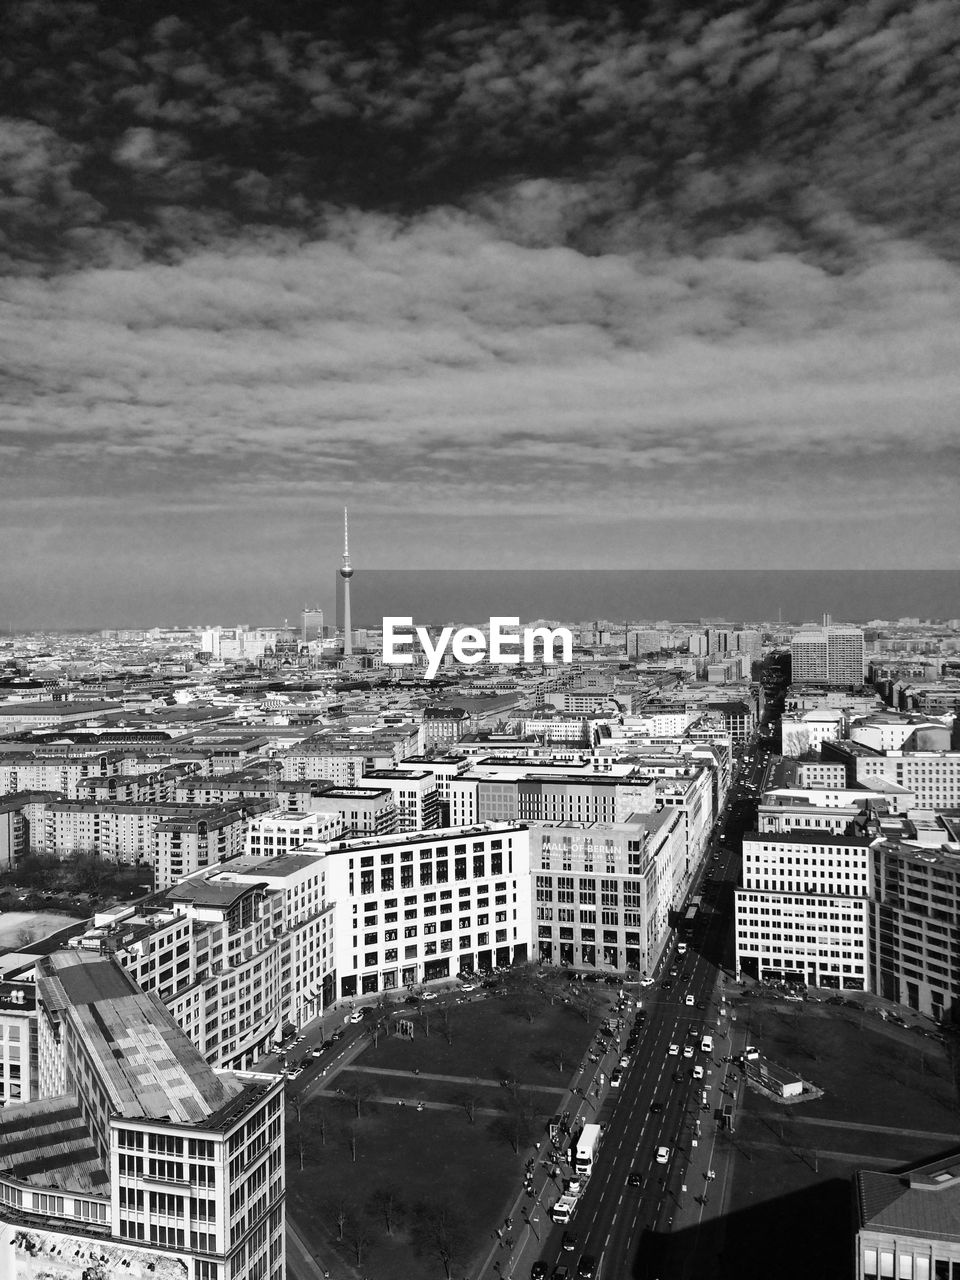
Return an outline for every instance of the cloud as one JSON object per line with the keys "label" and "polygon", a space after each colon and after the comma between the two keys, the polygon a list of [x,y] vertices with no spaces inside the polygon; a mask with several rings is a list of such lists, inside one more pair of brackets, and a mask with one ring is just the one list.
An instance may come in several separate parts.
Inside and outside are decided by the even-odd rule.
{"label": "cloud", "polygon": [[57,500],[73,513],[138,512],[175,540],[180,510],[202,507],[212,525],[241,506],[281,513],[308,502],[337,506],[348,493],[385,512],[475,513],[508,537],[509,519],[589,511],[594,519],[680,520],[694,541],[712,521],[765,532],[782,519],[878,529],[879,511],[912,509],[955,530],[956,509],[943,478],[956,470],[960,114],[952,54],[960,23],[954,5],[896,0],[859,7],[819,0],[776,6],[684,6],[681,15],[612,4],[589,20],[566,5],[472,7],[354,4],[264,6],[243,17],[219,0],[150,22],[90,5],[32,0],[11,5],[3,55],[22,96],[0,127],[0,336],[6,345],[3,501]]}

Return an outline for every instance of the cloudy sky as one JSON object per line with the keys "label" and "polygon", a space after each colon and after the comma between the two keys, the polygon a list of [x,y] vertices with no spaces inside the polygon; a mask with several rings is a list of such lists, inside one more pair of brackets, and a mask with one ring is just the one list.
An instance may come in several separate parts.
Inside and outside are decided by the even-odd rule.
{"label": "cloudy sky", "polygon": [[130,624],[169,620],[278,621],[328,590],[348,502],[355,563],[382,567],[957,568],[960,374],[960,9],[953,0],[681,2],[392,0],[139,3],[7,0],[0,57],[0,368],[0,626]]}

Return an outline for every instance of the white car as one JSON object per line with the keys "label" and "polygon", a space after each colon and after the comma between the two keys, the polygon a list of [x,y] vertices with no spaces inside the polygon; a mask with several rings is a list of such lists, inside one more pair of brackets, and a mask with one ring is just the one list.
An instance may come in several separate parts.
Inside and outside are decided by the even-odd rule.
{"label": "white car", "polygon": [[700,1065],[696,1065],[693,1069],[692,1075],[695,1080],[703,1079],[704,1075],[704,1068]]}
{"label": "white car", "polygon": [[692,994],[688,994],[685,998],[685,1005],[690,1007],[694,1006],[695,1002],[695,998]]}
{"label": "white car", "polygon": [[679,1046],[675,1043],[671,1043],[668,1047],[668,1055],[673,1056],[677,1056],[679,1053]]}
{"label": "white car", "polygon": [[692,1058],[694,1053],[693,1045],[689,1044],[686,1044],[683,1049],[683,1056],[686,1058]]}
{"label": "white car", "polygon": [[627,1054],[625,1054],[620,1057],[619,1064],[620,1068],[625,1069],[630,1065],[630,1056]]}
{"label": "white car", "polygon": [[639,980],[639,986],[644,987],[648,987],[654,985],[654,980],[648,977],[644,977]]}
{"label": "white car", "polygon": [[436,992],[427,991],[422,993],[420,998],[425,1001],[430,1000],[434,1000],[438,998]]}
{"label": "white car", "polygon": [[459,989],[463,992],[468,992],[476,990],[476,985],[471,983],[462,983]]}
{"label": "white car", "polygon": [[623,1075],[622,1069],[618,1067],[612,1073],[610,1077],[610,1084],[612,1088],[619,1088],[621,1084]]}
{"label": "white car", "polygon": [[656,1162],[659,1164],[664,1164],[668,1163],[670,1156],[670,1149],[666,1146],[661,1146],[657,1148],[656,1155]]}

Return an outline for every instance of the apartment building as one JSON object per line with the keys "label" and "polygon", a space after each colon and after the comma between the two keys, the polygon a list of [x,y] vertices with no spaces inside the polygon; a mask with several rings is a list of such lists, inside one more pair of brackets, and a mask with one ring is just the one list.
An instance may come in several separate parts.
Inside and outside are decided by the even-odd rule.
{"label": "apartment building", "polygon": [[865,667],[865,645],[863,631],[853,627],[830,626],[797,633],[791,641],[792,679],[794,683],[807,682],[830,684],[859,685],[863,682]]}
{"label": "apartment building", "polygon": [[440,805],[435,776],[430,770],[398,769],[367,769],[363,770],[360,786],[370,784],[376,788],[389,790],[392,794],[397,816],[397,830],[407,832],[432,828],[438,824]]}
{"label": "apartment building", "polygon": [[16,753],[0,756],[0,795],[28,791],[43,791],[57,793],[68,799],[78,799],[78,784],[87,779],[117,777],[123,774],[126,761],[125,752],[111,752],[72,750],[69,754],[45,755]]}
{"label": "apartment building", "polygon": [[873,892],[873,865],[870,837],[819,831],[793,831],[747,834],[743,840],[742,885],[735,893],[736,972],[758,979],[787,979],[813,986],[858,990],[870,990],[870,899]]}
{"label": "apartment building", "polygon": [[391,834],[399,829],[399,820],[394,791],[388,787],[378,788],[371,784],[357,787],[332,787],[312,791],[304,803],[304,808],[309,812],[338,817],[342,822],[344,836],[349,838]]}
{"label": "apartment building", "polygon": [[546,822],[530,824],[530,861],[533,884],[537,956],[540,962],[610,972],[651,973],[669,934],[669,911],[682,901],[686,846],[682,817],[676,809],[666,809],[636,816],[623,823]]}
{"label": "apartment building", "polygon": [[187,1280],[282,1280],[285,1272],[285,1198],[283,1132],[283,1082],[280,1077],[219,1073],[210,1068],[155,997],[147,994],[109,957],[62,950],[39,961],[36,986],[40,1097],[0,1112],[0,1239],[8,1275],[121,1273],[135,1280],[181,1277]]}
{"label": "apartment building", "polygon": [[[230,857],[242,850],[248,810],[242,807],[199,807],[162,802],[147,804],[119,802],[109,804],[48,798],[44,804],[42,822],[32,824],[33,851],[63,856],[76,852],[92,852],[129,864],[144,862],[156,866],[160,888],[199,866]],[[269,801],[256,801],[249,806],[255,813],[272,806]]]}

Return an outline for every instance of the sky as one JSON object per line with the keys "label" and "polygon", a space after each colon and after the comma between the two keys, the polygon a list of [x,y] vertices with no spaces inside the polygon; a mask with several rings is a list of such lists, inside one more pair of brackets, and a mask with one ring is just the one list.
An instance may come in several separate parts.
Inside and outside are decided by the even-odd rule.
{"label": "sky", "polygon": [[341,550],[342,508],[349,504],[353,563],[370,568],[772,570],[957,569],[960,375],[960,10],[952,0],[648,3],[387,0],[153,3],[7,0],[0,72],[0,627],[146,625],[175,620],[276,622],[325,595]]}

